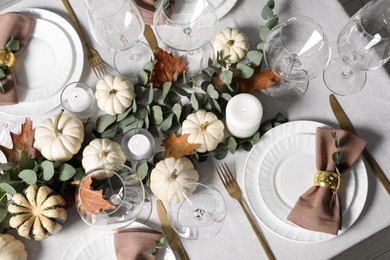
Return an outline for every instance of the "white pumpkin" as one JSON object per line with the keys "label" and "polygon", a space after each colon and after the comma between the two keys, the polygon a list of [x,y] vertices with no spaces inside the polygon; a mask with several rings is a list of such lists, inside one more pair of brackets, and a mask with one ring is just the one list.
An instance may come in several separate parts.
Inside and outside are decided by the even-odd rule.
{"label": "white pumpkin", "polygon": [[15,239],[13,235],[7,234],[0,234],[0,259],[3,260],[26,260],[27,258],[27,252],[26,252],[24,244],[19,240]]}
{"label": "white pumpkin", "polygon": [[188,115],[185,121],[183,121],[182,128],[182,134],[189,134],[187,141],[190,143],[197,145],[196,151],[201,152],[211,151],[215,149],[219,143],[223,140],[224,136],[224,124],[217,117],[214,113],[203,110],[199,110],[196,112]]}
{"label": "white pumpkin", "polygon": [[226,61],[229,63],[235,63],[239,61],[244,58],[249,49],[249,42],[247,36],[238,29],[234,28],[227,27],[217,34],[213,42],[213,46],[216,53],[220,52],[221,56],[224,57],[230,55],[230,58]]}
{"label": "white pumpkin", "polygon": [[58,115],[42,122],[35,130],[34,139],[34,147],[39,150],[46,159],[54,161],[63,162],[70,160],[80,150],[84,137],[84,127],[82,121],[75,116],[68,114],[63,114],[62,110]]}
{"label": "white pumpkin", "polygon": [[113,76],[107,75],[102,79],[97,82],[95,96],[97,100],[97,104],[100,109],[111,115],[115,115],[123,113],[126,109],[130,107],[133,101],[134,95],[134,85],[130,81],[123,78],[119,76]]}
{"label": "white pumpkin", "polygon": [[17,229],[20,236],[31,238],[35,240],[43,240],[49,236],[57,233],[62,229],[62,225],[65,221],[67,217],[67,213],[65,205],[65,201],[60,195],[56,194],[53,190],[46,186],[39,186],[34,184],[29,186],[23,193],[18,193],[12,196],[12,199],[8,206],[8,212],[13,215],[10,219],[10,226]]}
{"label": "white pumpkin", "polygon": [[119,144],[106,138],[101,139],[95,139],[90,142],[88,146],[87,145],[83,151],[82,165],[86,172],[90,171],[90,170],[103,165],[107,163],[112,163],[123,164],[126,162],[126,158]]}
{"label": "white pumpkin", "polygon": [[[189,182],[198,181],[199,177],[198,171],[194,167],[191,161],[187,157],[177,158],[169,157],[157,163],[154,169],[152,170],[150,178],[150,187],[154,195],[155,195],[161,200],[165,202],[172,197],[171,203],[177,203],[183,199],[183,195],[177,194],[173,197],[172,196],[177,189],[182,186]],[[191,194],[194,190],[185,190],[188,192],[187,195]]]}

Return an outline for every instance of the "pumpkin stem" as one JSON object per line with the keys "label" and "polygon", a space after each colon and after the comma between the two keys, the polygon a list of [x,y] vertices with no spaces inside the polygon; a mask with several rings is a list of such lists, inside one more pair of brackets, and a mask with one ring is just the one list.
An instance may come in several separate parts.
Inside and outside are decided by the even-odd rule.
{"label": "pumpkin stem", "polygon": [[176,172],[177,174],[177,169],[174,169],[169,178],[169,181],[175,181],[177,177]]}
{"label": "pumpkin stem", "polygon": [[99,158],[103,159],[107,157],[108,153],[107,151],[103,151],[99,153]]}
{"label": "pumpkin stem", "polygon": [[111,95],[115,95],[117,92],[117,90],[113,89],[111,90],[110,90],[109,94]]}
{"label": "pumpkin stem", "polygon": [[62,134],[61,130],[58,129],[58,127],[59,121],[64,111],[62,108],[61,110],[57,115],[54,122],[54,133],[56,137],[60,136]]}
{"label": "pumpkin stem", "polygon": [[234,45],[235,41],[233,40],[228,40],[227,43],[228,46],[232,47]]}
{"label": "pumpkin stem", "polygon": [[209,123],[207,120],[206,122],[200,125],[199,128],[200,132],[205,132]]}

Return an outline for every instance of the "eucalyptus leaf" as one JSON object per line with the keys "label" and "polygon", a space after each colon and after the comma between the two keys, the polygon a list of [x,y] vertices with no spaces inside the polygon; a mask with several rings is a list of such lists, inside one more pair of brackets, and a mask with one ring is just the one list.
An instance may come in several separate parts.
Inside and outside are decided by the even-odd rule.
{"label": "eucalyptus leaf", "polygon": [[134,113],[137,111],[138,106],[136,97],[138,96],[134,97],[136,98],[133,98],[133,102],[132,103],[131,108]]}
{"label": "eucalyptus leaf", "polygon": [[154,89],[152,85],[149,86],[149,91],[148,96],[147,105],[151,104],[153,102],[154,94]]}
{"label": "eucalyptus leaf", "polygon": [[262,42],[256,45],[256,49],[262,52],[264,51],[265,44],[266,43]]}
{"label": "eucalyptus leaf", "polygon": [[28,155],[27,151],[23,150],[22,150],[20,155],[19,166],[19,171],[22,171],[26,169],[33,169],[35,166],[35,161]]}
{"label": "eucalyptus leaf", "polygon": [[222,112],[221,108],[217,100],[216,99],[212,99],[212,105],[219,113],[223,113]]}
{"label": "eucalyptus leaf", "polygon": [[266,5],[272,9],[273,9],[275,5],[275,1],[273,0],[269,0]]}
{"label": "eucalyptus leaf", "polygon": [[259,141],[261,136],[259,132],[256,132],[252,137],[252,143],[255,144]]}
{"label": "eucalyptus leaf", "polygon": [[9,51],[13,51],[11,52],[19,50],[20,46],[20,45],[19,41],[12,38],[6,43],[5,48]]}
{"label": "eucalyptus leaf", "polygon": [[175,72],[174,71],[173,78],[173,82],[177,82],[178,76],[179,75]]}
{"label": "eucalyptus leaf", "polygon": [[274,13],[271,7],[267,5],[265,6],[264,6],[262,10],[261,15],[264,20],[267,20],[271,19],[274,15]]}
{"label": "eucalyptus leaf", "polygon": [[164,99],[165,99],[170,90],[170,89],[172,85],[172,83],[171,82],[167,82],[165,83],[164,83],[162,88],[163,90],[163,92],[161,98]]}
{"label": "eucalyptus leaf", "polygon": [[164,120],[161,124],[161,129],[162,131],[166,131],[170,129],[172,125],[172,120],[174,113],[171,112]]}
{"label": "eucalyptus leaf", "polygon": [[163,116],[161,107],[157,105],[154,105],[152,108],[152,113],[155,126],[156,125],[160,125],[163,121]]}
{"label": "eucalyptus leaf", "polygon": [[5,182],[1,182],[3,183],[0,183],[0,189],[7,193],[7,194],[14,195],[18,192],[9,184]]}
{"label": "eucalyptus leaf", "polygon": [[180,117],[182,112],[182,108],[181,104],[177,103],[172,107],[172,112],[174,113],[176,117],[178,122],[180,121]]}
{"label": "eucalyptus leaf", "polygon": [[276,16],[275,16],[271,18],[266,24],[267,27],[271,30],[278,24],[279,20],[280,19]]}
{"label": "eucalyptus leaf", "polygon": [[237,149],[237,143],[236,139],[232,136],[229,136],[226,140],[226,142],[229,148],[230,153],[234,154]]}
{"label": "eucalyptus leaf", "polygon": [[209,56],[208,61],[208,65],[209,67],[213,65],[214,62],[213,61]]}
{"label": "eucalyptus leaf", "polygon": [[166,96],[164,100],[164,103],[170,105],[175,105],[173,104],[177,103],[181,101],[181,96],[174,92],[170,91]]}
{"label": "eucalyptus leaf", "polygon": [[146,179],[145,178],[148,174],[149,167],[147,161],[144,161],[140,163],[137,163],[136,168],[136,173],[138,177],[142,180]]}
{"label": "eucalyptus leaf", "polygon": [[284,123],[288,121],[286,117],[281,113],[279,111],[275,117],[275,121],[280,123]]}
{"label": "eucalyptus leaf", "polygon": [[143,66],[143,70],[148,71],[146,72],[150,72],[153,71],[154,67],[154,61],[151,61],[147,63]]}
{"label": "eucalyptus leaf", "polygon": [[98,133],[102,133],[103,132],[112,124],[117,120],[117,117],[112,115],[104,114],[97,119],[96,124],[96,130]]}
{"label": "eucalyptus leaf", "polygon": [[194,110],[198,110],[199,108],[199,104],[197,99],[195,93],[192,93],[191,96],[190,100],[192,107]]}
{"label": "eucalyptus leaf", "polygon": [[47,161],[43,161],[40,165],[41,170],[42,168],[43,178],[46,181],[52,180],[51,179],[54,175],[55,171],[53,162],[46,160]]}
{"label": "eucalyptus leaf", "polygon": [[0,68],[0,79],[2,79],[6,77],[5,69]]}
{"label": "eucalyptus leaf", "polygon": [[122,128],[123,132],[124,133],[125,133],[133,129],[137,128],[139,124],[139,120],[136,119],[135,121],[127,125],[126,127]]}
{"label": "eucalyptus leaf", "polygon": [[131,113],[132,109],[131,107],[127,109],[124,113],[117,115],[117,117],[116,121],[119,122],[123,120]]}
{"label": "eucalyptus leaf", "polygon": [[138,111],[134,113],[134,117],[140,120],[145,118],[148,115],[149,111],[147,107],[145,106],[139,106]]}
{"label": "eucalyptus leaf", "polygon": [[231,95],[227,93],[223,93],[222,95],[221,93],[221,97],[225,100],[228,101],[233,97]]}
{"label": "eucalyptus leaf", "polygon": [[241,142],[241,146],[245,151],[249,151],[251,150],[253,146],[251,142],[250,141],[246,141],[242,143]]}
{"label": "eucalyptus leaf", "polygon": [[[8,211],[5,205],[3,203],[2,208],[1,206],[0,209],[0,223],[7,217]],[[3,249],[4,251],[4,246]],[[4,205],[4,208],[3,206]]]}
{"label": "eucalyptus leaf", "polygon": [[35,184],[37,180],[37,176],[36,172],[30,169],[26,169],[24,170],[23,170],[18,174],[19,178],[20,178],[25,182],[30,185],[31,185]]}
{"label": "eucalyptus leaf", "polygon": [[260,34],[260,38],[262,41],[266,41],[266,40],[269,34],[270,30],[267,26],[263,25],[260,26],[260,31],[259,36]]}
{"label": "eucalyptus leaf", "polygon": [[263,56],[262,52],[256,50],[252,50],[248,52],[247,51],[246,57],[252,66],[257,67],[259,66],[263,58]]}
{"label": "eucalyptus leaf", "polygon": [[215,152],[214,156],[217,160],[221,160],[225,158],[227,155],[229,151],[228,147],[223,147],[218,149],[217,148],[216,154]]}
{"label": "eucalyptus leaf", "polygon": [[65,182],[66,181],[70,180],[76,173],[76,170],[72,165],[65,163],[60,167],[59,172],[59,176],[60,180]]}
{"label": "eucalyptus leaf", "polygon": [[219,77],[224,84],[229,85],[231,84],[233,76],[233,72],[229,70],[226,70],[222,72]]}
{"label": "eucalyptus leaf", "polygon": [[85,170],[81,167],[77,167],[76,170],[76,172],[74,176],[73,177],[74,180],[79,180],[83,178],[85,174]]}
{"label": "eucalyptus leaf", "polygon": [[207,92],[210,97],[214,99],[216,99],[220,96],[219,95],[218,91],[216,91],[214,86],[211,84],[209,84],[207,88]]}
{"label": "eucalyptus leaf", "polygon": [[238,63],[236,67],[236,69],[239,73],[241,78],[247,79],[251,77],[253,75],[254,71],[254,69],[248,66],[241,63]]}
{"label": "eucalyptus leaf", "polygon": [[149,79],[149,75],[144,70],[140,70],[142,71],[139,71],[138,76],[138,83],[143,85],[147,85]]}
{"label": "eucalyptus leaf", "polygon": [[155,154],[153,157],[153,164],[156,164],[160,161],[164,159],[164,153],[165,152],[161,151],[156,153]]}

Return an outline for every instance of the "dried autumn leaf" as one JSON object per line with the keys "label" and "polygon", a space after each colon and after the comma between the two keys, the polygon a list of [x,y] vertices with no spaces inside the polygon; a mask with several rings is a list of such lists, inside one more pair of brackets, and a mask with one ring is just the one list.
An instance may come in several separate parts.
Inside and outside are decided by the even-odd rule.
{"label": "dried autumn leaf", "polygon": [[165,82],[172,82],[175,72],[180,80],[184,71],[186,67],[183,56],[179,57],[175,57],[171,54],[158,47],[154,48],[154,54],[155,62],[153,70],[150,77],[150,80],[155,88],[161,88]]}
{"label": "dried autumn leaf", "polygon": [[164,158],[174,157],[175,158],[181,158],[187,155],[195,153],[197,146],[196,144],[191,144],[187,141],[189,134],[185,134],[179,137],[178,137],[173,133],[171,133],[169,137],[165,138],[162,142],[161,146],[165,147]]}
{"label": "dried autumn leaf", "polygon": [[103,190],[91,190],[92,179],[91,176],[87,176],[84,180],[79,195],[83,206],[82,211],[86,211],[92,213],[96,213],[108,210],[116,208],[106,200],[104,199],[102,194]]}
{"label": "dried autumn leaf", "polygon": [[20,135],[11,132],[11,135],[13,146],[12,150],[3,146],[0,146],[0,150],[3,151],[9,162],[18,162],[20,158],[20,154],[22,150],[25,150],[32,159],[35,159],[38,155],[38,151],[33,147],[34,139],[34,134],[35,130],[32,127],[32,123],[27,117],[25,121],[22,125],[22,130]]}
{"label": "dried autumn leaf", "polygon": [[[225,70],[221,67],[219,67],[217,71],[213,74],[212,80],[212,84],[217,88],[222,84],[222,81],[220,77],[221,73]],[[237,63],[232,63],[228,69],[228,70],[232,71],[233,75],[232,83],[238,82],[237,81],[239,74],[236,69],[236,67]]]}
{"label": "dried autumn leaf", "polygon": [[270,69],[269,69],[265,71],[261,71],[259,67],[257,68],[256,68],[252,76],[248,79],[240,79],[239,82],[239,92],[242,93],[248,93],[253,94],[255,90],[259,89],[259,90],[268,88],[269,87],[280,81],[280,77],[279,77]]}

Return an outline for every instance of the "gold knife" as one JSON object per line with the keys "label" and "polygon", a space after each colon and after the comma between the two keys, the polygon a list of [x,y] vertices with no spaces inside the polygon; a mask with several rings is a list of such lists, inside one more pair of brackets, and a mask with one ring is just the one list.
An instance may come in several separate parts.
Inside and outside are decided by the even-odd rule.
{"label": "gold knife", "polygon": [[[330,104],[334,114],[340,125],[342,129],[346,130],[357,135],[357,134],[352,124],[343,110],[341,106],[334,95],[332,93],[329,97]],[[382,184],[390,196],[390,183],[386,176],[382,170],[379,165],[373,157],[368,151],[369,150],[365,149],[364,148],[363,155],[372,169],[374,173],[379,180]]]}
{"label": "gold knife", "polygon": [[150,25],[146,24],[145,23],[144,35],[149,45],[152,50],[153,51],[157,46],[158,48],[158,43],[154,33]]}
{"label": "gold knife", "polygon": [[164,232],[167,238],[169,244],[172,248],[173,249],[177,251],[180,256],[182,260],[188,260],[189,258],[178,236],[173,229],[170,224],[167,215],[166,210],[161,200],[157,200],[157,210],[161,225]]}

